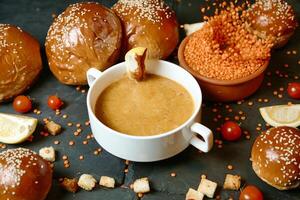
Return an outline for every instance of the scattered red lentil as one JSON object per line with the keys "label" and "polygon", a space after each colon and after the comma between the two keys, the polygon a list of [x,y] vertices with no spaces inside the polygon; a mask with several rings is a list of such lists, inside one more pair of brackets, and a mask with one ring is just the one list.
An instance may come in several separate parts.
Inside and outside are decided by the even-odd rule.
{"label": "scattered red lentil", "polygon": [[228,165],[227,168],[228,170],[232,170],[233,168],[233,166],[232,165]]}
{"label": "scattered red lentil", "polygon": [[138,193],[138,197],[141,198],[145,195],[142,193]]}
{"label": "scattered red lentil", "polygon": [[64,160],[63,164],[64,162],[64,165],[69,164],[69,161],[68,160]]}
{"label": "scattered red lentil", "polygon": [[69,141],[69,145],[72,146],[76,143],[73,141]]}
{"label": "scattered red lentil", "polygon": [[86,141],[85,139],[82,143],[85,145],[89,144],[88,143],[87,139]]}

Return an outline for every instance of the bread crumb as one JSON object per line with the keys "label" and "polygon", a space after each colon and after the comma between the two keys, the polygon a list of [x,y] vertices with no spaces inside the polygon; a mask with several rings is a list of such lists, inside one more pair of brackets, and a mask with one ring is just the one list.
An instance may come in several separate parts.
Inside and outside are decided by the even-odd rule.
{"label": "bread crumb", "polygon": [[201,179],[201,181],[198,188],[198,191],[202,193],[208,197],[211,198],[213,198],[215,192],[217,187],[217,183],[214,182],[207,179]]}
{"label": "bread crumb", "polygon": [[77,183],[77,179],[73,178],[74,179],[64,178],[63,179],[61,183],[60,182],[61,187],[62,187],[66,190],[70,192],[75,193],[77,192],[79,187]]}
{"label": "bread crumb", "polygon": [[239,190],[239,189],[241,185],[241,176],[236,175],[226,174],[225,182],[224,183],[223,187],[224,189],[235,190]]}
{"label": "bread crumb", "polygon": [[79,179],[78,184],[78,186],[84,189],[84,190],[91,191],[95,186],[97,182],[95,178],[91,175],[87,174],[82,174]]}
{"label": "bread crumb", "polygon": [[144,177],[146,178],[142,178],[135,180],[135,182],[133,184],[133,189],[135,193],[145,193],[150,192],[150,189],[149,182],[148,178]]}
{"label": "bread crumb", "polygon": [[58,124],[53,121],[49,121],[49,122],[45,124],[45,128],[50,134],[54,136],[60,133],[61,131],[61,125]]}
{"label": "bread crumb", "polygon": [[45,147],[39,150],[39,154],[43,159],[48,161],[53,162],[55,161],[55,151],[53,147],[52,146],[50,147]]}
{"label": "bread crumb", "polygon": [[106,176],[101,176],[99,184],[102,186],[109,188],[114,188],[115,186],[115,182],[114,178],[113,178]]}
{"label": "bread crumb", "polygon": [[189,188],[188,192],[187,192],[185,200],[202,200],[204,198],[204,194],[202,194],[202,193],[191,188]]}

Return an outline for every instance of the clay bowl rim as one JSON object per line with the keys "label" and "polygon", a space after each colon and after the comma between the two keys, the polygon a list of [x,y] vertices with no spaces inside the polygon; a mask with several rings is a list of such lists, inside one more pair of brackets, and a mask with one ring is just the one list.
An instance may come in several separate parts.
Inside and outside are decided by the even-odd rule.
{"label": "clay bowl rim", "polygon": [[191,73],[194,76],[201,81],[216,85],[220,85],[227,86],[242,84],[249,81],[254,79],[263,74],[267,68],[269,64],[269,61],[268,61],[254,73],[248,76],[242,78],[231,80],[220,80],[206,77],[201,75],[197,72],[193,70],[193,69],[189,67],[184,58],[184,50],[187,43],[189,39],[190,36],[186,36],[182,41],[179,47],[178,52],[178,58],[180,66],[181,66]]}

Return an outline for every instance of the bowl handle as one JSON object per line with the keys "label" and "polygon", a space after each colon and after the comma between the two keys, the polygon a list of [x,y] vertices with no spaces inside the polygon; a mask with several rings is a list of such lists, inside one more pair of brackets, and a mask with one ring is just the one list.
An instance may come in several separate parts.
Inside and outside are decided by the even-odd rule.
{"label": "bowl handle", "polygon": [[194,135],[190,141],[191,146],[192,145],[203,152],[209,152],[211,149],[213,145],[213,135],[212,131],[208,128],[199,123],[194,123],[191,127],[191,131],[200,135],[204,140],[204,141],[199,138],[195,135]]}
{"label": "bowl handle", "polygon": [[95,80],[101,76],[102,72],[101,72],[95,68],[90,68],[87,72],[87,77],[88,85],[91,86]]}

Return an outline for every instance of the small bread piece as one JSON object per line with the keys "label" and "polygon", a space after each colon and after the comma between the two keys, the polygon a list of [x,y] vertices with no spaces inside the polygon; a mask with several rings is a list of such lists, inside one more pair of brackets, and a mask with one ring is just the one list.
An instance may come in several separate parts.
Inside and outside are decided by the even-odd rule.
{"label": "small bread piece", "polygon": [[115,182],[114,178],[113,178],[106,176],[101,176],[99,184],[102,186],[110,188],[114,188],[115,186]]}
{"label": "small bread piece", "polygon": [[87,174],[82,174],[79,179],[78,184],[78,186],[85,190],[90,191],[95,187],[97,182],[95,178],[91,175]]}
{"label": "small bread piece", "polygon": [[207,179],[201,179],[201,181],[198,188],[198,191],[202,193],[208,197],[211,198],[213,198],[215,192],[217,187],[217,183],[214,182]]}
{"label": "small bread piece", "polygon": [[127,69],[127,73],[130,79],[136,80],[137,81],[141,81],[145,78],[146,72],[147,52],[147,48],[141,47],[136,47],[127,52],[125,56],[125,64]]}
{"label": "small bread piece", "polygon": [[39,150],[39,155],[44,159],[48,161],[53,162],[55,161],[55,151],[53,147],[51,146],[49,147],[45,147]]}
{"label": "small bread piece", "polygon": [[64,178],[62,182],[60,183],[61,187],[62,187],[66,190],[70,192],[75,193],[78,191],[79,187],[77,183],[77,179],[73,178],[74,179]]}
{"label": "small bread piece", "polygon": [[147,177],[143,178],[142,178],[135,180],[135,182],[133,184],[133,189],[135,193],[145,193],[150,192],[150,190],[149,181]]}
{"label": "small bread piece", "polygon": [[225,182],[224,183],[223,187],[224,189],[233,190],[239,190],[241,185],[241,176],[237,175],[226,174]]}
{"label": "small bread piece", "polygon": [[191,188],[189,188],[188,192],[187,192],[185,200],[202,200],[204,198],[204,194],[202,194],[202,193]]}
{"label": "small bread piece", "polygon": [[61,131],[61,126],[53,121],[48,121],[50,122],[46,123],[45,128],[50,134],[54,136],[60,133]]}

